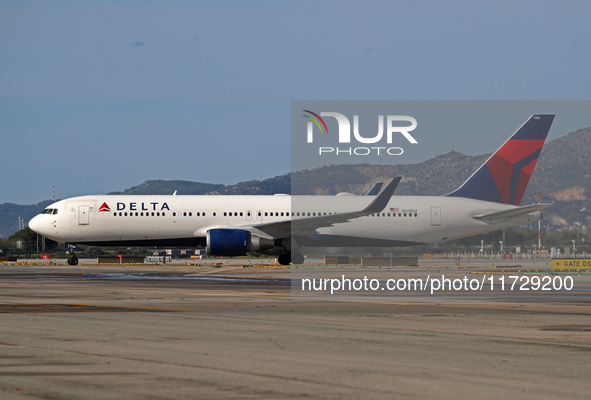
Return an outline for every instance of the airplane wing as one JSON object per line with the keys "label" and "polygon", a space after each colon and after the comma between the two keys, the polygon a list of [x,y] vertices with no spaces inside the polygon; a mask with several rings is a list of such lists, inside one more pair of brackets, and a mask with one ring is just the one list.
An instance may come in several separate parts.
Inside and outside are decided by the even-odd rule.
{"label": "airplane wing", "polygon": [[479,220],[488,221],[505,219],[527,214],[544,209],[554,204],[544,203],[542,204],[537,204],[515,208],[508,210],[501,211],[488,213],[484,214],[473,215],[472,218]]}
{"label": "airplane wing", "polygon": [[267,234],[275,238],[288,237],[292,235],[312,234],[319,228],[332,226],[334,224],[347,222],[353,219],[380,212],[386,207],[392,196],[402,177],[394,177],[384,188],[368,206],[361,210],[357,211],[321,216],[304,218],[287,221],[280,221],[272,223],[265,223],[253,225],[254,228]]}
{"label": "airplane wing", "polygon": [[361,210],[337,214],[327,215],[280,221],[275,222],[241,226],[216,226],[204,227],[194,233],[195,236],[205,236],[207,231],[215,228],[236,229],[246,230],[257,236],[276,239],[289,237],[293,235],[302,235],[315,233],[316,229],[332,226],[334,224],[347,222],[353,219],[380,212],[384,209],[390,200],[402,177],[394,177],[383,189],[368,206]]}

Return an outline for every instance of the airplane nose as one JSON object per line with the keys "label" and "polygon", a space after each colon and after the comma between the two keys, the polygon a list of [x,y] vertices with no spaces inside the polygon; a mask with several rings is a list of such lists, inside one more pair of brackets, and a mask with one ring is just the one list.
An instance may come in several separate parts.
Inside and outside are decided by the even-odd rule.
{"label": "airplane nose", "polygon": [[29,228],[35,232],[38,233],[39,227],[39,220],[38,216],[36,216],[30,220],[28,224]]}

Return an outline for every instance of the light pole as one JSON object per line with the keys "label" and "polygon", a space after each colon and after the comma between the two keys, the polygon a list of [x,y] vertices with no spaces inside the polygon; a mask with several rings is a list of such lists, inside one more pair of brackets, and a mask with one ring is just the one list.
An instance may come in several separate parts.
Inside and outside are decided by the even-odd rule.
{"label": "light pole", "polygon": [[576,244],[575,246],[576,241],[574,240],[572,240],[573,245],[572,249],[573,253],[573,257],[577,256],[576,255]]}

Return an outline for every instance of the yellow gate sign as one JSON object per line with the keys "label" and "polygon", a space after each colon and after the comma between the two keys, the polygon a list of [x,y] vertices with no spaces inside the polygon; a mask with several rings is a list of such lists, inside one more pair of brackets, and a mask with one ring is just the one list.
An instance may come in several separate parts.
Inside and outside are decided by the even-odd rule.
{"label": "yellow gate sign", "polygon": [[591,258],[556,258],[552,260],[552,269],[591,269]]}

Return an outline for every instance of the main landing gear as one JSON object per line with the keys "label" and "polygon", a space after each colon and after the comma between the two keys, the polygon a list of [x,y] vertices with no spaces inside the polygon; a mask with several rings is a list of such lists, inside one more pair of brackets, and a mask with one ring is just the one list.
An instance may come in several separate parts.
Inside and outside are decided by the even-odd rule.
{"label": "main landing gear", "polygon": [[297,264],[303,264],[305,259],[303,255],[299,252],[299,247],[294,239],[288,239],[282,242],[276,243],[276,247],[277,246],[283,247],[284,253],[278,256],[278,263],[282,265]]}
{"label": "main landing gear", "polygon": [[289,265],[291,262],[291,255],[290,253],[286,253],[278,256],[278,263],[282,265]]}
{"label": "main landing gear", "polygon": [[285,253],[280,255],[279,254],[278,260],[279,264],[284,265],[289,265],[290,263],[295,264],[303,264],[304,262],[304,257],[302,254],[298,253]]}

